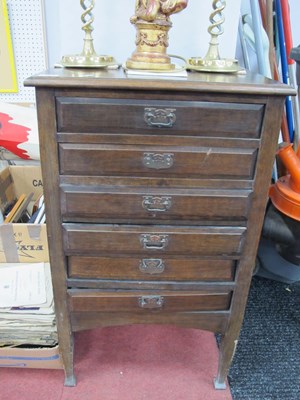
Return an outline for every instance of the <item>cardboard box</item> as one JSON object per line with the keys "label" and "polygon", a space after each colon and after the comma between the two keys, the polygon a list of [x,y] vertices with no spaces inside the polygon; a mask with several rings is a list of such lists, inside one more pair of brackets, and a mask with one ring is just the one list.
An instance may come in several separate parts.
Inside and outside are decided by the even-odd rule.
{"label": "cardboard box", "polygon": [[[9,223],[0,225],[0,263],[22,263],[49,262],[48,243],[46,229],[46,224],[35,224]],[[0,208],[2,213],[8,205],[19,197],[23,193],[27,195],[32,192],[34,193],[32,200],[35,201],[43,192],[42,176],[40,166],[10,166],[4,169],[0,173]],[[52,347],[45,347],[41,348],[37,347],[28,348],[14,347],[4,347],[0,348],[0,367],[34,368],[53,369],[61,369],[63,368],[59,353],[59,345]]]}
{"label": "cardboard box", "polygon": [[[46,228],[46,224],[33,224],[9,223],[0,225],[0,263],[7,262],[11,263],[22,262],[26,263],[31,262],[49,262],[48,244]],[[15,199],[19,197],[22,193],[27,194],[34,192],[33,200],[36,200],[43,192],[43,188],[41,170],[39,166],[10,166],[1,171],[0,176],[0,208],[2,212]]]}
{"label": "cardboard box", "polygon": [[30,368],[51,369],[61,369],[63,368],[59,353],[59,348],[60,347],[56,346],[52,348],[28,348],[8,347],[0,348],[0,367]]}

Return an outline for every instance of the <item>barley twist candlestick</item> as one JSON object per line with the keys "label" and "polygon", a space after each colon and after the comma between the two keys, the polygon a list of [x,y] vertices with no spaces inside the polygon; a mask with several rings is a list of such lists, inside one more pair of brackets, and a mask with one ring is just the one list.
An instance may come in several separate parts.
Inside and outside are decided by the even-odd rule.
{"label": "barley twist candlestick", "polygon": [[83,23],[82,29],[85,33],[83,50],[81,54],[72,55],[68,55],[63,57],[61,63],[65,67],[73,67],[96,68],[101,68],[117,64],[113,57],[108,55],[97,55],[94,49],[92,34],[93,28],[92,24],[94,21],[94,17],[92,13],[95,4],[94,0],[80,0],[80,4],[84,11],[81,16],[81,20]]}
{"label": "barley twist candlestick", "polygon": [[190,58],[187,63],[187,68],[193,70],[199,71],[216,72],[236,72],[241,69],[238,64],[237,60],[231,59],[225,59],[220,57],[219,52],[219,47],[218,39],[219,35],[223,34],[224,30],[222,25],[225,21],[223,11],[226,5],[226,0],[213,0],[212,5],[214,11],[210,15],[209,19],[211,24],[208,28],[208,31],[211,36],[209,44],[209,48],[207,53],[204,58],[194,57]]}
{"label": "barley twist candlestick", "polygon": [[211,24],[208,28],[208,31],[211,36],[210,46],[207,54],[205,57],[212,59],[220,59],[218,47],[218,36],[224,33],[224,29],[222,25],[226,21],[222,12],[225,8],[226,4],[226,0],[213,0],[213,7],[214,11],[210,15],[209,19]]}

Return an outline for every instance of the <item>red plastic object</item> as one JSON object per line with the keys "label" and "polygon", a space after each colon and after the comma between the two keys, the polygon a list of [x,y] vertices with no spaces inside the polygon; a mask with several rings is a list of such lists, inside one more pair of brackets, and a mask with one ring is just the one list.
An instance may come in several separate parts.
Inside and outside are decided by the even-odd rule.
{"label": "red plastic object", "polygon": [[290,57],[290,53],[293,46],[292,35],[291,25],[290,20],[290,14],[289,1],[287,0],[281,0],[282,15],[283,21],[284,32],[285,36],[286,48],[288,63],[290,65],[294,64],[295,61],[291,58]]}
{"label": "red plastic object", "polygon": [[269,195],[274,206],[284,214],[300,222],[300,161],[293,149],[291,144],[289,144],[279,149],[277,153],[280,158],[287,169],[289,174],[278,179],[278,181],[270,187]]}

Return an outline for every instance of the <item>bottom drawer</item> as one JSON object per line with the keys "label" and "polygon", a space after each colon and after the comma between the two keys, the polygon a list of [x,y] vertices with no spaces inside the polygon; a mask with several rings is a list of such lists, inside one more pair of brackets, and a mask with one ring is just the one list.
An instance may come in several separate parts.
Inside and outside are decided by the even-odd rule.
{"label": "bottom drawer", "polygon": [[102,327],[141,324],[159,324],[180,326],[186,328],[192,328],[206,330],[220,334],[224,334],[227,330],[228,323],[230,316],[230,311],[223,311],[175,312],[155,312],[151,311],[147,312],[143,311],[138,313],[120,312],[109,313],[107,312],[70,312],[72,331],[80,331]]}
{"label": "bottom drawer", "polygon": [[231,292],[222,293],[192,292],[172,292],[168,291],[147,293],[138,291],[128,292],[123,291],[115,292],[104,292],[93,290],[72,290],[68,290],[70,311],[77,312],[131,312],[135,313],[140,312],[146,312],[147,310],[168,311],[176,312],[177,311],[215,311],[228,310],[230,306],[231,296]]}

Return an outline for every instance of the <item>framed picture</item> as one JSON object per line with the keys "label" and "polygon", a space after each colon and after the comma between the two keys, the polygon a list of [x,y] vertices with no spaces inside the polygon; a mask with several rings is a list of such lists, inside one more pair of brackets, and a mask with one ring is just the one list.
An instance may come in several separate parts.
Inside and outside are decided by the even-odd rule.
{"label": "framed picture", "polygon": [[18,92],[17,80],[13,49],[10,31],[9,19],[8,16],[6,0],[0,0],[0,93],[14,93]]}

